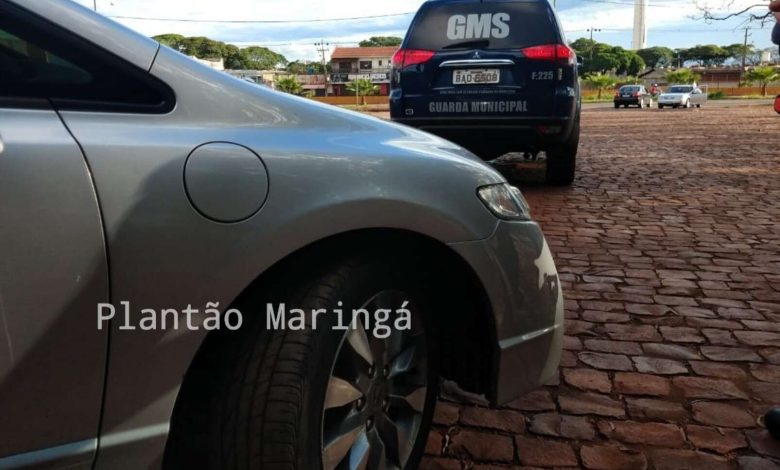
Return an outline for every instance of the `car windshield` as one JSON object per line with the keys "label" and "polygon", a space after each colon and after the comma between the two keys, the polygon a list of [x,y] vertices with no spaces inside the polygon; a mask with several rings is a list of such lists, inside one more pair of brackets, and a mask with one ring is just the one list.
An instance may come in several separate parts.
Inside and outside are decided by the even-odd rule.
{"label": "car windshield", "polygon": [[620,89],[621,94],[622,93],[633,93],[641,91],[639,86],[625,86]]}
{"label": "car windshield", "polygon": [[674,86],[670,88],[669,93],[688,93],[692,92],[693,88],[692,86]]}
{"label": "car windshield", "polygon": [[408,48],[429,50],[458,49],[507,49],[555,43],[559,42],[557,22],[546,2],[455,2],[436,5],[421,11],[415,19],[408,34]]}

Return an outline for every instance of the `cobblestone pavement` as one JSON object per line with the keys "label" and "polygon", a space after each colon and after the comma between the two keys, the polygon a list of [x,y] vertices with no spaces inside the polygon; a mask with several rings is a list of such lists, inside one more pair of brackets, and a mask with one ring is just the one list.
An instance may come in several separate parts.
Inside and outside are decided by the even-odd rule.
{"label": "cobblestone pavement", "polygon": [[531,187],[524,190],[555,254],[566,297],[566,342],[559,379],[498,411],[441,401],[435,414],[436,427],[429,440],[423,469],[574,468],[603,469],[732,469],[757,470],[780,469],[780,445],[756,424],[756,418],[772,405],[780,405],[780,118],[765,105],[693,110],[627,110],[597,109],[585,111],[577,181],[571,189]]}

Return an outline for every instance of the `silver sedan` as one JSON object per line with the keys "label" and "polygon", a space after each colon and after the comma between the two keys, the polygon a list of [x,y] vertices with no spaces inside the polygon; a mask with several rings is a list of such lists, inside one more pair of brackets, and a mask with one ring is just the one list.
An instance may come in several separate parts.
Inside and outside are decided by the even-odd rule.
{"label": "silver sedan", "polygon": [[563,301],[554,262],[539,226],[531,221],[522,195],[499,174],[462,148],[415,130],[265,89],[213,70],[74,3],[61,0],[5,0],[0,3],[0,463],[0,468],[138,469],[181,468],[309,469],[414,468],[422,454],[441,377],[500,405],[553,377],[561,354]]}

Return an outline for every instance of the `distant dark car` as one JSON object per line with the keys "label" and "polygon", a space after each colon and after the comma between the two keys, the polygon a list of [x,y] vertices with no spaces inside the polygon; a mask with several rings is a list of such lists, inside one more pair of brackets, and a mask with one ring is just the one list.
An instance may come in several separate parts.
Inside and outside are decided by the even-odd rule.
{"label": "distant dark car", "polygon": [[627,107],[632,106],[636,106],[640,108],[651,107],[653,102],[653,95],[642,85],[627,85],[620,88],[616,93],[614,97],[614,106],[616,109],[622,106]]}
{"label": "distant dark car", "polygon": [[485,160],[491,160],[509,152],[547,152],[547,182],[554,184],[568,185],[573,181],[580,130],[580,91],[577,75],[577,57],[566,42],[559,22],[548,0],[432,0],[423,4],[415,17],[399,51],[394,55],[390,99],[391,118],[395,121],[434,133],[462,145]]}

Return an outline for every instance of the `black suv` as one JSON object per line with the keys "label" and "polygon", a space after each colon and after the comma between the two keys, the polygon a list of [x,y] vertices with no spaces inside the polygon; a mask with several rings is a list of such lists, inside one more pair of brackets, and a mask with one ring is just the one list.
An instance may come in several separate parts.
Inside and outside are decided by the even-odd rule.
{"label": "black suv", "polygon": [[485,160],[492,160],[508,152],[547,152],[547,182],[566,186],[573,181],[580,129],[580,91],[577,73],[577,59],[573,50],[567,45],[557,16],[547,0],[432,0],[423,4],[414,19],[400,49],[394,56],[390,98],[391,117],[395,121],[425,130],[453,141],[471,150]]}

